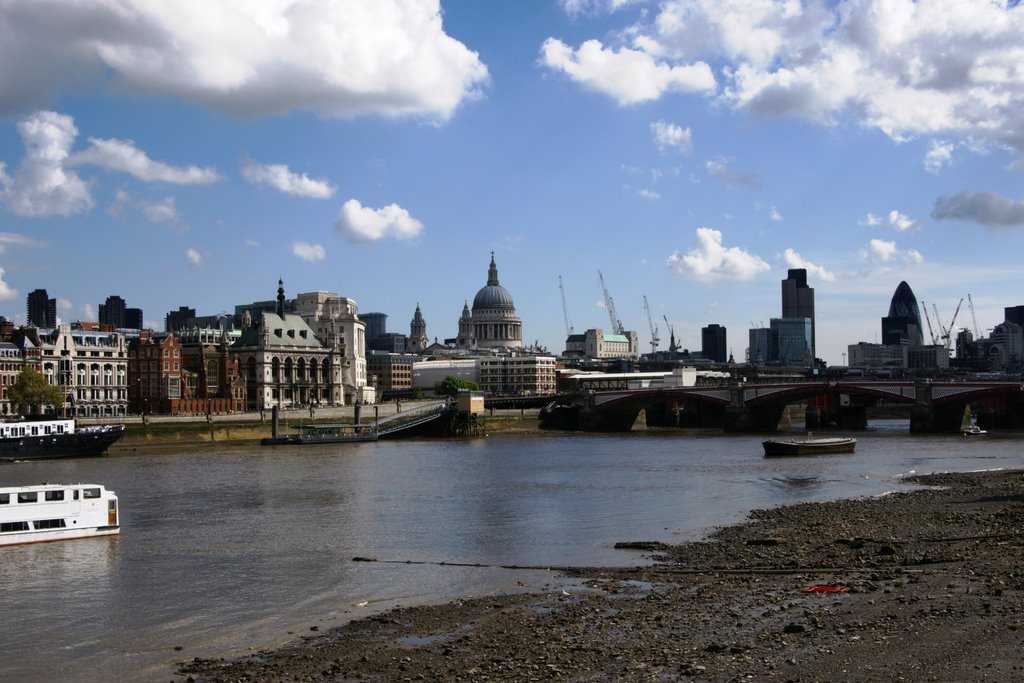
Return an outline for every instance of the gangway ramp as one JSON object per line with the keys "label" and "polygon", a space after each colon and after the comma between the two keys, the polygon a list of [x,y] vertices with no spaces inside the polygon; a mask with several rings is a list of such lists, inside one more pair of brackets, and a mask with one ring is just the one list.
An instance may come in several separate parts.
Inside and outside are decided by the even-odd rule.
{"label": "gangway ramp", "polygon": [[421,433],[427,433],[446,425],[457,409],[454,403],[442,401],[421,406],[390,416],[376,420],[376,433],[380,439],[412,436]]}

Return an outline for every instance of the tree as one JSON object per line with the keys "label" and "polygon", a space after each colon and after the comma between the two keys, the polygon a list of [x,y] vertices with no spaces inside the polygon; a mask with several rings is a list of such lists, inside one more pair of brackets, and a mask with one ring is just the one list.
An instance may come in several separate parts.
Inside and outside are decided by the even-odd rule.
{"label": "tree", "polygon": [[56,407],[64,406],[65,398],[64,394],[60,387],[49,384],[42,374],[31,368],[24,368],[20,374],[17,380],[9,389],[9,398],[11,403],[16,409],[27,408],[30,414],[38,412],[41,407],[49,405]]}
{"label": "tree", "polygon": [[434,391],[436,395],[454,398],[460,390],[479,390],[479,385],[474,382],[457,378],[453,376],[447,376],[445,379],[438,382],[434,385]]}

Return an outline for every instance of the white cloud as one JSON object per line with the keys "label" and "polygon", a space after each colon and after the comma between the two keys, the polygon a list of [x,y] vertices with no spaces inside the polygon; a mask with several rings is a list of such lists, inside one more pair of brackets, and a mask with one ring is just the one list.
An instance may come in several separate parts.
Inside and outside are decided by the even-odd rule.
{"label": "white cloud", "polygon": [[690,128],[683,128],[677,125],[660,120],[649,125],[659,151],[665,152],[670,149],[676,149],[685,156],[691,156],[693,149],[692,134]]}
{"label": "white cloud", "polygon": [[703,62],[673,66],[663,61],[657,61],[655,56],[645,51],[623,47],[618,50],[606,49],[599,40],[587,40],[576,50],[555,38],[547,38],[541,49],[541,62],[549,68],[562,72],[586,88],[611,97],[623,106],[657,99],[667,92],[707,92],[715,89],[715,79],[710,67]]}
{"label": "white cloud", "polygon": [[19,294],[17,290],[13,288],[4,280],[5,272],[4,268],[0,266],[0,300],[13,300],[19,298]]}
{"label": "white cloud", "polygon": [[964,191],[952,197],[942,196],[936,200],[931,216],[938,220],[960,220],[974,222],[995,229],[1024,226],[1024,201],[1016,201],[988,192],[968,192]]}
{"label": "white cloud", "polygon": [[146,182],[158,181],[179,184],[202,184],[214,182],[221,178],[213,168],[202,168],[194,166],[176,167],[150,159],[146,153],[138,149],[132,140],[102,139],[89,137],[90,147],[69,157],[67,161],[67,165],[78,165],[89,164],[116,171],[126,173]]}
{"label": "white cloud", "polygon": [[131,201],[131,196],[127,191],[122,188],[115,189],[114,199],[107,210],[108,215],[119,216],[123,211],[125,206],[129,205]]}
{"label": "white cloud", "polygon": [[660,199],[661,195],[656,191],[644,188],[637,191],[637,194],[642,198],[654,201]]}
{"label": "white cloud", "polygon": [[408,211],[394,203],[377,210],[363,206],[357,199],[349,199],[343,206],[335,223],[335,227],[347,240],[358,243],[367,243],[390,237],[407,240],[417,237],[423,231],[423,224],[411,216]]}
{"label": "white cloud", "polygon": [[868,213],[864,220],[860,222],[861,225],[872,226],[872,227],[880,225],[883,220],[873,213]]}
{"label": "white cloud", "polygon": [[769,216],[771,220],[778,222],[782,222],[784,220],[781,214],[776,207],[772,207],[769,212]]}
{"label": "white cloud", "polygon": [[896,210],[891,210],[888,215],[888,222],[890,227],[899,231],[904,232],[916,229],[920,227],[919,221],[914,220]]}
{"label": "white cloud", "polygon": [[[40,111],[20,121],[16,126],[26,148],[26,156],[13,176],[2,175],[0,195],[9,211],[22,216],[71,215],[92,209],[93,201],[88,184],[73,172],[65,169],[64,165],[78,133],[72,117],[48,111]],[[0,93],[3,82],[0,78]]]}
{"label": "white cloud", "polygon": [[924,260],[922,255],[916,250],[912,249],[904,250],[900,250],[897,246],[895,242],[886,241],[878,239],[872,239],[869,244],[868,249],[862,252],[862,257],[866,259],[888,263],[895,261],[899,261],[907,264],[914,265],[921,264]]}
{"label": "white cloud", "polygon": [[68,3],[51,0],[4,0],[0,20],[0,114],[16,113],[50,100],[64,88],[111,87],[130,94],[178,97],[239,116],[257,116],[303,109],[329,116],[348,117],[367,114],[418,115],[447,119],[466,99],[478,96],[490,77],[478,54],[444,32],[440,0],[347,0],[343,2],[240,2],[236,0],[205,0],[201,2],[151,2],[144,0]]}
{"label": "white cloud", "polygon": [[298,258],[304,261],[311,262],[323,261],[326,257],[326,250],[321,244],[311,244],[301,241],[292,243],[292,253]]}
{"label": "white cloud", "polygon": [[722,243],[722,232],[702,226],[696,230],[697,247],[686,253],[676,252],[669,257],[667,264],[669,268],[681,274],[702,281],[733,280],[748,280],[760,273],[770,270],[770,265],[758,256],[748,253],[737,247],[724,247]]}
{"label": "white cloud", "polygon": [[188,265],[193,268],[197,268],[203,264],[204,260],[203,254],[197,249],[193,247],[190,247],[186,249],[185,255]]}
{"label": "white cloud", "polygon": [[[87,321],[93,321],[97,320],[97,318],[94,307],[90,304],[84,304],[82,307],[82,320]],[[70,311],[70,305],[68,310]]]}
{"label": "white cloud", "polygon": [[784,258],[789,268],[801,268],[806,270],[809,274],[813,275],[826,282],[835,282],[837,279],[833,273],[822,267],[802,258],[796,251],[791,248],[787,248],[784,253]]}
{"label": "white cloud", "polygon": [[268,185],[286,194],[298,197],[324,199],[328,199],[334,195],[336,188],[331,186],[326,180],[312,179],[305,174],[301,175],[291,172],[287,165],[281,164],[263,164],[247,163],[242,168],[243,176],[252,183],[259,183]]}
{"label": "white cloud", "polygon": [[761,185],[760,181],[756,175],[736,171],[729,167],[733,164],[733,159],[721,158],[721,159],[708,161],[705,165],[708,175],[715,179],[728,185],[752,188],[757,188]]}
{"label": "white cloud", "polygon": [[924,160],[924,166],[927,171],[934,174],[939,173],[943,167],[951,164],[953,160],[952,154],[955,144],[932,140],[928,151]]}
{"label": "white cloud", "polygon": [[603,12],[614,12],[630,5],[647,1],[645,0],[557,0],[563,11],[567,14],[574,17],[583,14],[595,14]]}
{"label": "white cloud", "polygon": [[5,253],[8,248],[42,248],[48,245],[45,242],[17,233],[5,232],[0,232],[0,254]]}
{"label": "white cloud", "polygon": [[[727,106],[767,116],[794,116],[829,126],[846,120],[881,131],[898,142],[916,136],[934,136],[974,143],[974,148],[994,145],[1010,147],[1024,157],[1024,135],[1018,115],[1024,105],[1024,80],[1020,66],[1024,61],[1024,12],[1016,2],[1003,0],[749,0],[744,2],[713,0],[664,0],[650,19],[644,18],[621,31],[649,60],[669,70],[673,64],[712,63],[722,79],[719,100]],[[931,170],[950,161],[941,146],[926,161]],[[573,77],[588,85],[594,77],[586,72]],[[555,67],[573,57],[570,53],[548,63]],[[646,99],[659,97],[665,89],[651,89]],[[604,90],[622,98],[618,91],[608,86]]]}
{"label": "white cloud", "polygon": [[141,204],[143,213],[151,222],[160,223],[174,221],[178,220],[178,213],[176,207],[174,198],[169,197],[156,202],[145,202]]}
{"label": "white cloud", "polygon": [[258,248],[262,245],[259,241],[251,239],[246,239],[245,241],[245,245],[249,247],[253,247]]}

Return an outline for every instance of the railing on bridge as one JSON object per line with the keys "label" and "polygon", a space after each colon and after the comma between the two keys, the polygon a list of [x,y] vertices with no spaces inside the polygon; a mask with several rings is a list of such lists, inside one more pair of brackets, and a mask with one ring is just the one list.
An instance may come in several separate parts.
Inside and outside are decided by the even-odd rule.
{"label": "railing on bridge", "polygon": [[405,412],[379,419],[376,423],[377,432],[378,436],[383,436],[421,425],[449,414],[455,410],[455,403],[443,402],[418,407]]}

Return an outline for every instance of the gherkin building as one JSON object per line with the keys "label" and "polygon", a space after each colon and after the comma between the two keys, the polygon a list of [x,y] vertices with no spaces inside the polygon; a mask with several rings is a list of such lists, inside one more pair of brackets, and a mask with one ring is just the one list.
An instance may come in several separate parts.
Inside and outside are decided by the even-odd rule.
{"label": "gherkin building", "polygon": [[882,343],[888,345],[923,345],[924,341],[920,310],[915,296],[907,281],[902,281],[898,286],[891,300],[888,316],[882,318]]}

